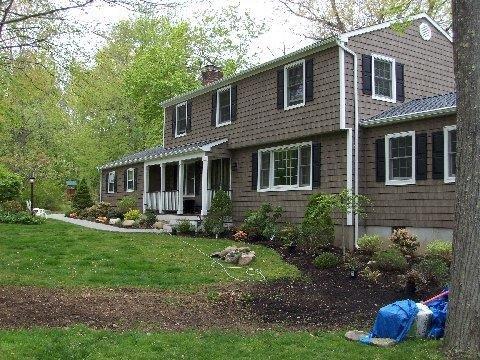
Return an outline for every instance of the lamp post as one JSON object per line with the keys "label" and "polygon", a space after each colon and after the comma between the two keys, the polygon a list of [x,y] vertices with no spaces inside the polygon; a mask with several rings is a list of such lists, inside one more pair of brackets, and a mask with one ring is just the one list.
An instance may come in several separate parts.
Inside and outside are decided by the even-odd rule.
{"label": "lamp post", "polygon": [[33,174],[32,174],[29,179],[30,187],[31,185],[30,200],[30,209],[32,216],[33,214],[33,193],[35,178]]}

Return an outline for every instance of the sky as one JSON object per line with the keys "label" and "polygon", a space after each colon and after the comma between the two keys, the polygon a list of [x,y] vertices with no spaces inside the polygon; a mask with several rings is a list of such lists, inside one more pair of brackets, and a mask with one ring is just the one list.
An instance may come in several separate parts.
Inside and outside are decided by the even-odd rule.
{"label": "sky", "polygon": [[[295,50],[312,42],[300,34],[306,29],[306,24],[294,16],[282,11],[282,5],[275,0],[221,0],[191,1],[188,5],[178,10],[173,16],[194,21],[197,13],[212,8],[221,8],[225,6],[239,4],[241,10],[248,10],[258,19],[264,19],[269,28],[267,32],[253,42],[250,51],[258,55],[256,62],[261,63]],[[134,15],[123,7],[114,7],[103,5],[97,5],[84,9],[72,11],[70,17],[78,21],[88,24],[91,28],[107,30],[117,22],[128,18]],[[106,41],[92,32],[81,39],[81,45],[85,52],[92,54]]]}

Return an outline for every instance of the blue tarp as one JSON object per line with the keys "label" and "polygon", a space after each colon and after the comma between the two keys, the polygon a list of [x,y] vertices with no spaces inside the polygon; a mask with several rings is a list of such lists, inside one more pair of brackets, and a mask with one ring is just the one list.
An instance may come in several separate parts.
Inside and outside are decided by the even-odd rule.
{"label": "blue tarp", "polygon": [[444,332],[447,315],[448,303],[448,295],[439,299],[433,301],[427,304],[427,305],[432,312],[432,316],[428,336],[430,338],[438,339],[444,337]]}
{"label": "blue tarp", "polygon": [[361,342],[367,344],[371,343],[371,338],[389,338],[395,340],[396,342],[400,342],[404,340],[409,332],[418,312],[418,309],[415,302],[411,300],[401,300],[383,307],[379,311],[373,327],[370,334],[360,339]]}

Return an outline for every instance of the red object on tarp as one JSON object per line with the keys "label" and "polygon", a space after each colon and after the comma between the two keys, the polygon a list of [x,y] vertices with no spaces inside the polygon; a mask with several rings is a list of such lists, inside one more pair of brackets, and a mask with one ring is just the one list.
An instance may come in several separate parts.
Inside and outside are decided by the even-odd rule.
{"label": "red object on tarp", "polygon": [[446,291],[445,291],[427,300],[420,302],[423,304],[427,304],[444,296],[449,294],[449,290],[448,290]]}

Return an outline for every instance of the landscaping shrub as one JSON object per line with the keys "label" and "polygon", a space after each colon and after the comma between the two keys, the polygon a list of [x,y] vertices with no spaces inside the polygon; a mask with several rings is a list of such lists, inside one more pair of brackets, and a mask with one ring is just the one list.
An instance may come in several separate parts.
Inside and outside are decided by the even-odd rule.
{"label": "landscaping shrub", "polygon": [[443,286],[448,284],[449,278],[449,268],[442,259],[438,258],[425,258],[418,264],[415,267],[416,270],[423,275],[426,283],[432,283]]}
{"label": "landscaping shrub", "polygon": [[248,236],[249,235],[245,232],[241,230],[239,230],[235,232],[233,236],[234,240],[237,241],[243,242],[247,240]]}
{"label": "landscaping shrub", "polygon": [[287,224],[279,231],[278,236],[283,245],[290,245],[295,244],[299,241],[300,237],[300,231],[298,227],[292,224]]}
{"label": "landscaping shrub", "polygon": [[225,230],[224,224],[231,218],[232,212],[232,202],[226,191],[218,190],[215,194],[212,200],[211,206],[205,219],[203,224],[205,232],[209,234],[213,234],[218,236],[224,232]]}
{"label": "landscaping shrub", "polygon": [[337,197],[333,194],[318,194],[312,195],[306,208],[304,218],[301,225],[301,230],[302,234],[300,244],[307,252],[315,252],[328,247],[334,242],[334,223],[332,218],[332,214],[337,205]]}
{"label": "landscaping shrub", "polygon": [[87,218],[89,218],[108,217],[108,215],[111,209],[111,204],[106,202],[100,202],[96,203],[90,207],[84,210],[84,213]]}
{"label": "landscaping shrub", "polygon": [[86,180],[82,179],[79,183],[75,194],[72,200],[72,207],[73,209],[78,211],[86,209],[92,206],[93,202],[91,196]]}
{"label": "landscaping shrub", "polygon": [[263,203],[257,211],[248,211],[242,227],[243,231],[247,232],[248,236],[253,240],[270,239],[277,234],[278,221],[284,210],[280,207],[273,208],[271,204]]}
{"label": "landscaping shrub", "polygon": [[8,212],[0,211],[0,223],[13,224],[36,225],[44,223],[45,221],[43,218],[34,216],[27,212],[22,212],[12,213]]}
{"label": "landscaping shrub", "polygon": [[179,234],[184,234],[182,235],[190,234],[194,232],[194,229],[190,221],[189,221],[185,219],[183,220],[182,220],[175,225],[176,232]]}
{"label": "landscaping shrub", "polygon": [[18,175],[14,173],[9,170],[4,166],[0,164],[0,203],[5,202],[3,201],[13,200],[19,197],[22,185],[22,178]]}
{"label": "landscaping shrub", "polygon": [[402,252],[395,248],[390,249],[378,252],[375,254],[373,259],[376,263],[376,265],[379,269],[387,271],[396,271],[405,270],[408,266],[407,261],[402,253]]}
{"label": "landscaping shrub", "polygon": [[389,238],[395,248],[405,255],[412,256],[414,255],[416,251],[420,244],[419,243],[416,236],[412,234],[406,229],[396,229]]}
{"label": "landscaping shrub", "polygon": [[440,259],[446,263],[449,267],[453,259],[453,252],[452,243],[448,241],[439,240],[435,240],[428,244],[426,248],[425,254],[427,258]]}
{"label": "landscaping shrub", "polygon": [[26,206],[23,206],[23,205],[20,201],[16,200],[9,200],[2,202],[0,205],[0,210],[3,210],[4,212],[15,213],[21,212],[26,210]]}
{"label": "landscaping shrub", "polygon": [[131,196],[125,196],[120,200],[118,201],[117,206],[118,211],[122,213],[123,214],[127,213],[129,211],[137,208],[137,202],[135,198]]}
{"label": "landscaping shrub", "polygon": [[142,214],[138,209],[132,209],[125,213],[124,218],[126,220],[132,220],[136,221],[139,220]]}
{"label": "landscaping shrub", "polygon": [[157,220],[156,214],[154,210],[150,209],[148,209],[144,212],[143,216],[145,224],[148,227],[152,227],[155,223]]}
{"label": "landscaping shrub", "polygon": [[371,269],[371,268],[367,266],[360,272],[360,276],[371,282],[377,283],[382,274],[379,270]]}
{"label": "landscaping shrub", "polygon": [[363,251],[368,254],[372,255],[380,250],[381,244],[382,242],[379,236],[375,234],[369,235],[366,234],[364,235],[358,239],[358,246],[361,251]]}
{"label": "landscaping shrub", "polygon": [[321,269],[326,269],[335,267],[340,264],[340,259],[336,254],[328,252],[324,252],[316,257],[314,260],[314,264],[316,268]]}
{"label": "landscaping shrub", "polygon": [[107,218],[111,219],[114,218],[118,218],[122,219],[124,218],[124,214],[121,212],[115,209],[110,209],[107,214]]}

